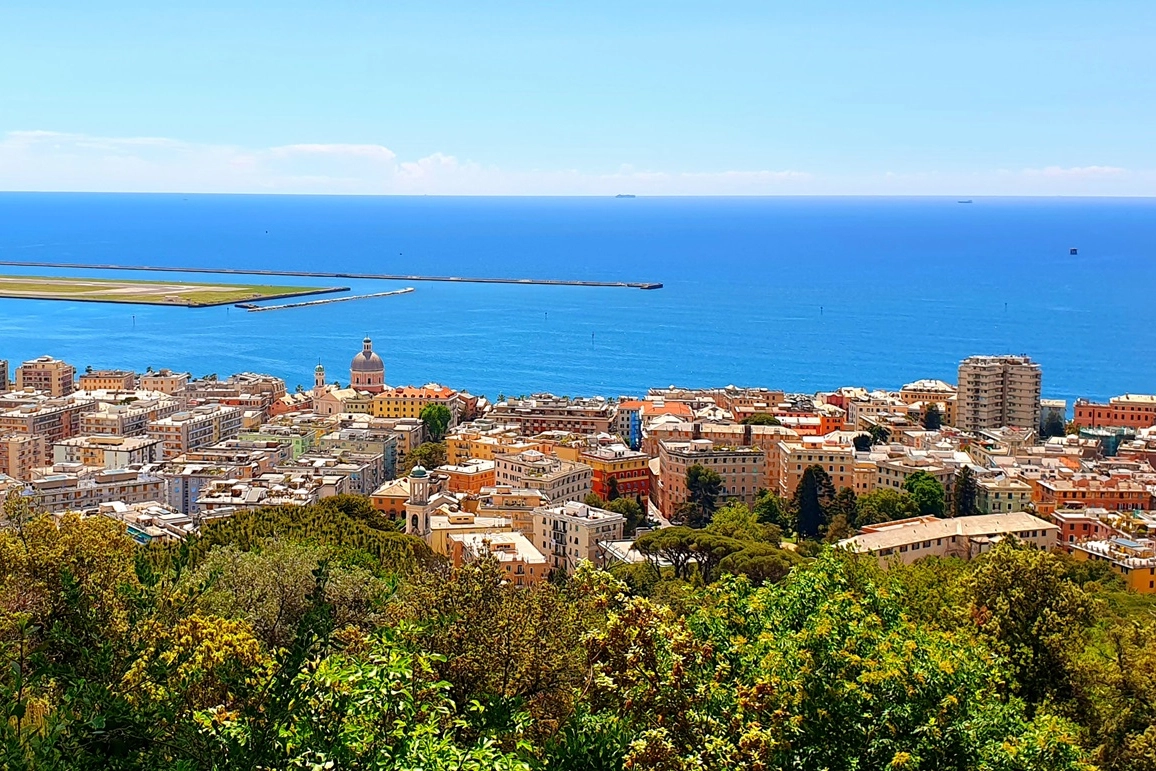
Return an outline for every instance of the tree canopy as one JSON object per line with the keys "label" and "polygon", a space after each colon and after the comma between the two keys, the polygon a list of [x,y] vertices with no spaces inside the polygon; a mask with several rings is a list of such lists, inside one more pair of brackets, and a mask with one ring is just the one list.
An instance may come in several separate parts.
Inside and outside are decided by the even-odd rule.
{"label": "tree canopy", "polygon": [[[565,580],[518,587],[492,557],[455,568],[416,539],[373,525],[362,500],[352,497],[319,506],[265,508],[211,524],[184,544],[137,546],[120,523],[104,517],[40,516],[18,495],[7,502],[0,532],[0,767],[13,770],[212,771],[297,768],[452,771],[769,769],[1011,771],[1139,771],[1156,762],[1156,629],[1146,597],[1124,592],[1111,567],[1044,552],[1008,537],[971,561],[930,558],[883,568],[875,559],[808,542],[795,552],[780,548],[777,526],[739,502],[721,504],[705,528],[678,526],[650,531],[636,541],[643,560],[606,572],[584,562]],[[896,501],[914,506],[914,493],[886,490],[860,497],[854,511],[860,521]],[[811,473],[816,495],[838,519],[849,516],[848,503]]]}
{"label": "tree canopy", "polygon": [[433,469],[445,464],[447,459],[446,448],[444,444],[428,442],[418,446],[405,455],[404,460],[400,467],[399,475],[403,476],[408,474],[415,466],[420,465],[427,469]]}
{"label": "tree canopy", "polygon": [[796,489],[791,505],[795,521],[795,530],[801,537],[813,539],[818,538],[829,520],[829,507],[835,498],[836,492],[829,476],[822,466],[814,465],[805,468]]}
{"label": "tree canopy", "polygon": [[956,475],[954,483],[952,501],[952,515],[957,517],[962,516],[970,516],[978,513],[977,506],[978,487],[974,473],[970,466],[964,465]]}
{"label": "tree canopy", "polygon": [[903,489],[909,493],[914,501],[920,515],[941,517],[945,516],[945,494],[943,486],[940,482],[925,471],[915,471],[904,480]]}
{"label": "tree canopy", "polygon": [[756,413],[742,419],[741,423],[745,425],[753,425],[778,426],[782,425],[780,420],[772,415],[764,413]]}
{"label": "tree canopy", "polygon": [[430,402],[423,406],[419,416],[425,427],[427,434],[432,442],[437,443],[442,441],[445,436],[452,418],[452,414],[448,407],[440,403]]}
{"label": "tree canopy", "polygon": [[699,464],[693,464],[687,469],[686,484],[690,509],[690,524],[699,527],[706,526],[718,505],[718,497],[722,490],[722,480],[718,473]]}
{"label": "tree canopy", "polygon": [[933,403],[928,405],[924,412],[922,422],[923,427],[928,430],[939,430],[942,426],[942,416],[938,406]]}

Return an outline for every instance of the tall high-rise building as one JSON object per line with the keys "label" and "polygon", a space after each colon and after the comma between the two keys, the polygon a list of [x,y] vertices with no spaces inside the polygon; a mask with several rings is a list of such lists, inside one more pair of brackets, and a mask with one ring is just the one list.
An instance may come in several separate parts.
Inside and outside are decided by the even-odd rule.
{"label": "tall high-rise building", "polygon": [[966,431],[975,431],[1006,426],[1037,430],[1039,426],[1041,387],[1041,369],[1028,356],[972,356],[961,362],[958,372],[956,427]]}

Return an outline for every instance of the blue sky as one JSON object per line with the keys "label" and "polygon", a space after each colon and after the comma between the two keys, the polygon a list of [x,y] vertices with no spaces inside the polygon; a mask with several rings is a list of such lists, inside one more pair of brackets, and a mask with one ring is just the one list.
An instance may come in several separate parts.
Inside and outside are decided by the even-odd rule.
{"label": "blue sky", "polygon": [[1156,194],[1156,2],[754,2],[261,3],[15,2],[0,2],[0,189],[272,192],[598,194],[626,191],[653,194]]}

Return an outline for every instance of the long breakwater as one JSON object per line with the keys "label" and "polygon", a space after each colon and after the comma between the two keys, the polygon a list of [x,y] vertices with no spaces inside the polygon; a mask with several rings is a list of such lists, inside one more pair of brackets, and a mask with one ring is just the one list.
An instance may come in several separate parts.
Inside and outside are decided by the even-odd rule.
{"label": "long breakwater", "polygon": [[411,293],[415,291],[411,286],[402,289],[370,294],[348,296],[274,305],[258,305],[251,303],[236,303],[235,307],[242,308],[250,312],[259,312],[316,306],[356,300],[370,299]]}
{"label": "long breakwater", "polygon": [[261,269],[191,267],[104,264],[72,263],[37,261],[0,261],[0,266],[21,267],[44,267],[60,269],[200,273],[228,275],[281,276],[378,280],[509,284],[619,288],[634,288],[646,290],[662,289],[663,284],[658,282],[623,282],[556,279],[486,277],[432,276],[351,272],[333,272]]}

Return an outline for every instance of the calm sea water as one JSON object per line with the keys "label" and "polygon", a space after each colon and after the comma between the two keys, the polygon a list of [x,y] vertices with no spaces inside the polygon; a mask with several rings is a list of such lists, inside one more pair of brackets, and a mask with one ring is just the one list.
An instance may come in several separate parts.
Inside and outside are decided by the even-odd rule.
{"label": "calm sea water", "polygon": [[[1156,281],[1156,199],[976,199],[971,205],[939,198],[453,198],[0,194],[0,259],[363,271],[663,282],[662,291],[419,283],[410,295],[254,315],[230,308],[195,309],[0,299],[0,357],[17,361],[50,352],[82,367],[170,367],[205,374],[257,369],[308,387],[318,359],[343,383],[363,335],[372,335],[391,384],[438,382],[492,396],[548,390],[563,394],[638,393],[653,385],[764,385],[805,392],[851,384],[893,388],[923,376],[954,381],[958,360],[975,353],[1028,353],[1043,364],[1045,396],[1070,399],[1156,391],[1156,326],[1150,305]],[[398,288],[398,283],[287,278],[277,283],[349,285],[358,293]],[[53,271],[0,268],[1,273],[47,274]]]}

